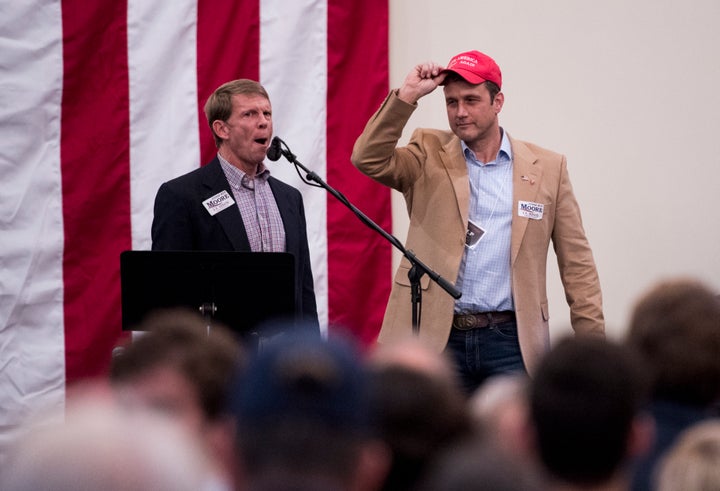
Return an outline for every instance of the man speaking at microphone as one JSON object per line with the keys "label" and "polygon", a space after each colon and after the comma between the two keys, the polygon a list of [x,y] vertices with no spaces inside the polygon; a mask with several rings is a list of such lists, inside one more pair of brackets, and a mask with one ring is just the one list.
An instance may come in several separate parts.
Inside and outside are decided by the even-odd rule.
{"label": "man speaking at microphone", "polygon": [[[155,201],[152,228],[152,250],[185,250],[267,252],[288,252],[295,256],[296,311],[304,325],[319,329],[302,194],[297,189],[272,177],[263,163],[273,137],[272,109],[268,94],[261,84],[247,79],[238,79],[223,84],[212,93],[205,104],[204,110],[218,150],[216,157],[205,166],[164,183],[159,189]],[[237,282],[249,281],[244,278],[235,278]],[[273,292],[266,292],[272,298]]]}

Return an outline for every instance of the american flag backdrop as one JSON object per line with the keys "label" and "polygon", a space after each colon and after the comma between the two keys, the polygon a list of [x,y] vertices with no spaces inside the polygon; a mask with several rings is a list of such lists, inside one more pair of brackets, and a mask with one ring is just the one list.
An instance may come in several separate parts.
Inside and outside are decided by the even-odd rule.
{"label": "american flag backdrop", "polygon": [[[386,230],[391,230],[390,192],[361,175],[349,161],[353,142],[388,90],[388,1],[379,0],[0,0],[0,444],[17,424],[37,408],[63,407],[66,389],[75,382],[105,374],[113,347],[121,340],[119,256],[124,249],[149,250],[153,200],[160,184],[210,161],[216,150],[202,110],[206,97],[223,82],[237,78],[259,79],[271,96],[276,134],[286,141],[301,162],[318,174]],[[289,162],[268,163],[272,174],[303,191],[321,324],[331,330],[343,326],[367,344],[375,340],[389,291],[391,252],[389,244],[360,222],[348,209],[323,190],[302,184]]]}

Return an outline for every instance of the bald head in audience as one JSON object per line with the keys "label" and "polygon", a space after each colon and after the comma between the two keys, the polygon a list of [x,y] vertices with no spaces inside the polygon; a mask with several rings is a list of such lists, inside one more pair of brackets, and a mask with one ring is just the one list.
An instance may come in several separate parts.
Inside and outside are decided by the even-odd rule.
{"label": "bald head in audience", "polygon": [[68,410],[65,421],[35,422],[11,449],[0,478],[0,489],[7,491],[131,491],[142,490],[165,491],[196,491],[202,488],[208,476],[208,470],[203,454],[184,430],[164,418],[159,418],[146,413],[130,415],[114,406],[100,401],[87,400]]}

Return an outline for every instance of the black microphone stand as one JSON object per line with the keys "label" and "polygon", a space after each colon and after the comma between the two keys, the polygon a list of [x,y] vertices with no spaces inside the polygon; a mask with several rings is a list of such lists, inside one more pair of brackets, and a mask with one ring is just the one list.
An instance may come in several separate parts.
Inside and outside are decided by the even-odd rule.
{"label": "black microphone stand", "polygon": [[[456,287],[422,262],[411,250],[407,250],[397,238],[384,230],[350,202],[344,195],[327,184],[314,172],[305,167],[290,150],[285,142],[277,137],[274,137],[268,156],[269,160],[278,160],[280,154],[295,166],[297,172],[303,182],[315,186],[306,180],[312,181],[330,193],[353,212],[362,222],[385,238],[407,258],[412,265],[408,275],[411,286],[412,328],[414,334],[418,334],[420,326],[422,297],[420,281],[425,273],[442,288],[455,299],[459,299],[462,294]],[[303,170],[307,174],[304,179],[299,169]]]}

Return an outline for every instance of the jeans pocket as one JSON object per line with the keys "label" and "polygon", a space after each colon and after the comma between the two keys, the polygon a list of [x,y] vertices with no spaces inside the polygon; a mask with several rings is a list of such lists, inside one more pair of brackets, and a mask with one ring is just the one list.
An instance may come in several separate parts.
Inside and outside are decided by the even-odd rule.
{"label": "jeans pocket", "polygon": [[515,322],[505,322],[507,323],[498,324],[491,327],[494,332],[501,337],[507,339],[518,339],[517,326]]}

